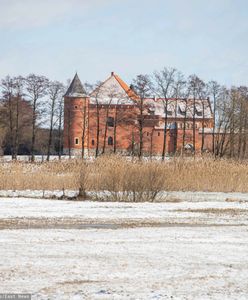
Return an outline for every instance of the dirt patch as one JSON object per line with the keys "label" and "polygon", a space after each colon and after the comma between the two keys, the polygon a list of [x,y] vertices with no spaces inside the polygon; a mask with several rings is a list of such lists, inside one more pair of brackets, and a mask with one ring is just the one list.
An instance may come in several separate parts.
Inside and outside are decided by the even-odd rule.
{"label": "dirt patch", "polygon": [[225,201],[227,202],[231,202],[246,203],[247,201],[248,200],[243,200],[235,198],[226,198]]}
{"label": "dirt patch", "polygon": [[[127,228],[148,227],[189,227],[230,226],[245,226],[245,224],[229,223],[206,223],[205,221],[197,220],[193,222],[188,221],[182,222],[165,221],[163,220],[159,221],[145,220],[135,219],[101,220],[96,220],[90,219],[86,220],[70,218],[52,218],[48,219],[36,218],[16,218],[14,219],[0,219],[0,230],[9,229],[7,230],[24,229],[76,229],[80,230],[87,229],[109,229],[114,230]],[[198,210],[192,210],[194,212]]]}
{"label": "dirt patch", "polygon": [[56,283],[59,285],[77,285],[88,284],[103,283],[104,281],[87,280],[78,280],[74,279],[76,280],[65,281]]}
{"label": "dirt patch", "polygon": [[219,214],[229,214],[233,215],[242,214],[248,214],[248,209],[244,209],[226,208],[203,208],[201,209],[178,209],[174,211],[179,212],[183,212],[198,213],[202,213]]}

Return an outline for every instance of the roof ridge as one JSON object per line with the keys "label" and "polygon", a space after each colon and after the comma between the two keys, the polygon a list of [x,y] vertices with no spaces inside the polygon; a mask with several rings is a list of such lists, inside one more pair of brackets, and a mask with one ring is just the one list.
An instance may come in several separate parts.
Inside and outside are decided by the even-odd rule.
{"label": "roof ridge", "polygon": [[113,76],[114,76],[116,80],[122,88],[125,91],[129,98],[134,99],[132,100],[137,100],[138,98],[138,97],[134,91],[121,79],[118,75],[113,73],[112,77]]}

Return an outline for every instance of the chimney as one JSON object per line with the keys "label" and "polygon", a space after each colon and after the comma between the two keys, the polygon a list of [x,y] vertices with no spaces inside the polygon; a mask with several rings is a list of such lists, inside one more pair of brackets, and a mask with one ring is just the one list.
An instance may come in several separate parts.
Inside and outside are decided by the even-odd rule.
{"label": "chimney", "polygon": [[114,72],[112,70],[111,75],[112,76],[114,76]]}

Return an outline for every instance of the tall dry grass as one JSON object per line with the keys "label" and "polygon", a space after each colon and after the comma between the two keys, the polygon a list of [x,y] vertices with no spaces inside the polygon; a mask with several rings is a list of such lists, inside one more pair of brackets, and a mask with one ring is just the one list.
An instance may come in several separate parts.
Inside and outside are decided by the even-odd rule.
{"label": "tall dry grass", "polygon": [[3,163],[0,166],[0,190],[23,190],[27,189],[36,190],[59,190],[68,189],[80,191],[80,195],[85,196],[90,192],[95,197],[102,197],[103,200],[127,201],[153,201],[157,198],[161,191],[204,191],[227,192],[248,192],[248,163],[229,160],[214,160],[210,158],[202,159],[175,159],[163,162],[159,161],[130,161],[123,157],[115,156],[105,157],[103,156],[92,162],[78,160],[56,161],[41,163],[25,163],[21,162]]}

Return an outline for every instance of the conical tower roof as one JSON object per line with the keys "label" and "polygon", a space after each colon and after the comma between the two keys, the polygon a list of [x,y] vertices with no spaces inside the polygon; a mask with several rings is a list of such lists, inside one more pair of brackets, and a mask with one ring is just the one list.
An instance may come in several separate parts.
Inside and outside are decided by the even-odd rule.
{"label": "conical tower roof", "polygon": [[86,92],[77,74],[78,73],[76,73],[65,95],[67,97],[84,97],[86,96]]}

